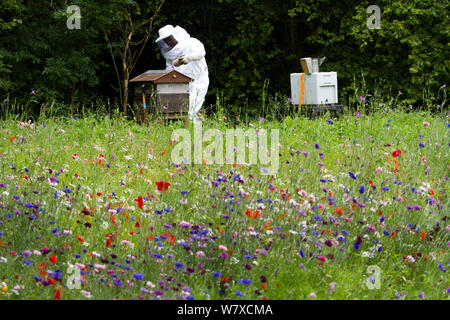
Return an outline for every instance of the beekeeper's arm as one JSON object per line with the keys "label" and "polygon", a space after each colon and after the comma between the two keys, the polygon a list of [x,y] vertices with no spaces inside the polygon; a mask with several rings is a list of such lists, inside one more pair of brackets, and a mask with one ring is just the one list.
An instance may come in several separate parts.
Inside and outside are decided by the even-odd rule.
{"label": "beekeeper's arm", "polygon": [[174,69],[174,66],[173,61],[166,59],[166,70],[164,71],[168,72]]}
{"label": "beekeeper's arm", "polygon": [[200,60],[205,57],[206,53],[204,46],[200,41],[194,38],[190,38],[192,39],[189,39],[190,51],[186,54],[184,54],[180,59],[181,64],[186,64],[192,61]]}

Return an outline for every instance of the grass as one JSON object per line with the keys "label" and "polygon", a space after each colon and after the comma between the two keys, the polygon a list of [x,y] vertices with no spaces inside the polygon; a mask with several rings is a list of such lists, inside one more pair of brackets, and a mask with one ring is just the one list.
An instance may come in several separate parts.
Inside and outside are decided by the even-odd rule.
{"label": "grass", "polygon": [[[172,132],[185,126],[182,122],[165,123],[153,122],[143,126],[119,117],[42,118],[34,124],[11,119],[0,122],[0,192],[0,299],[13,299],[314,299],[422,299],[448,299],[448,248],[449,234],[448,205],[448,124],[443,117],[436,117],[425,111],[410,113],[389,111],[357,116],[348,114],[342,118],[326,122],[328,115],[313,120],[294,114],[286,120],[270,117],[258,120],[241,119],[236,127],[280,129],[280,170],[276,176],[262,175],[259,165],[176,165],[171,162]],[[220,111],[203,122],[203,131],[212,128],[222,131],[236,126]],[[366,284],[368,266],[378,266],[381,271],[380,289],[369,289]],[[69,267],[76,264],[82,275],[81,289],[70,289],[68,285],[76,283]],[[156,181],[170,182],[168,190],[157,190]],[[254,220],[245,214],[247,209],[262,215]],[[397,158],[392,155],[398,148],[402,152]],[[137,200],[141,196],[144,201],[141,209]],[[186,229],[180,225],[181,221],[190,223]],[[358,250],[355,241],[362,241]]]}

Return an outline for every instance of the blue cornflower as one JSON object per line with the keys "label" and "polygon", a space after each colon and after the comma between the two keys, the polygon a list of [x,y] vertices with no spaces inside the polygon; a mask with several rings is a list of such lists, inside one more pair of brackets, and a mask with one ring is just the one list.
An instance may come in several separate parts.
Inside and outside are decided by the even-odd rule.
{"label": "blue cornflower", "polygon": [[313,146],[317,149],[320,149],[320,146],[317,144],[316,144]]}
{"label": "blue cornflower", "polygon": [[179,262],[175,262],[175,266],[178,268],[181,268],[185,265],[183,263]]}
{"label": "blue cornflower", "polygon": [[350,233],[350,231],[342,229],[344,230],[340,231],[343,233],[341,234],[349,235]]}
{"label": "blue cornflower", "polygon": [[357,179],[357,177],[353,174],[355,173],[349,172],[348,173],[351,177],[353,179]]}
{"label": "blue cornflower", "polygon": [[240,279],[239,283],[240,282],[242,284],[251,284],[252,280],[250,279]]}
{"label": "blue cornflower", "polygon": [[138,280],[143,280],[144,278],[143,274],[141,273],[137,273],[133,274],[133,277]]}
{"label": "blue cornflower", "polygon": [[302,249],[301,249],[298,251],[301,257],[304,258],[305,256],[305,255]]}
{"label": "blue cornflower", "polygon": [[213,272],[213,276],[216,277],[221,277],[221,274],[218,272]]}
{"label": "blue cornflower", "polygon": [[243,294],[238,290],[236,290],[235,293],[239,296],[243,296]]}
{"label": "blue cornflower", "polygon": [[74,257],[77,258],[81,258],[81,255],[79,254],[74,254]]}
{"label": "blue cornflower", "polygon": [[360,248],[360,244],[358,242],[354,242],[353,245],[354,245],[354,249],[359,250]]}
{"label": "blue cornflower", "polygon": [[362,195],[365,191],[365,189],[364,185],[361,185],[359,188],[360,195],[361,193]]}
{"label": "blue cornflower", "polygon": [[386,230],[384,230],[383,233],[384,235],[389,236],[390,234],[390,232]]}

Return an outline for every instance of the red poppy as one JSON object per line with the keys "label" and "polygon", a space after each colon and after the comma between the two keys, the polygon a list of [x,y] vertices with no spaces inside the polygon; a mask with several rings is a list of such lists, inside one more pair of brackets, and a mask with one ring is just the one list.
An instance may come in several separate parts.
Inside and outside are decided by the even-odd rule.
{"label": "red poppy", "polygon": [[138,206],[141,210],[143,208],[144,204],[142,196],[137,197],[139,198],[134,199],[134,201],[138,202]]}
{"label": "red poppy", "polygon": [[56,263],[57,261],[57,259],[55,255],[53,255],[50,257],[50,261],[53,263]]}
{"label": "red poppy", "polygon": [[60,293],[60,291],[58,290],[56,290],[56,294],[54,298],[54,300],[61,300]]}
{"label": "red poppy", "polygon": [[107,238],[106,245],[106,247],[111,247],[111,239],[109,238]]}
{"label": "red poppy", "polygon": [[420,233],[420,240],[423,241],[427,236],[427,232],[423,231]]}
{"label": "red poppy", "polygon": [[251,218],[255,219],[261,216],[261,215],[257,209],[255,212],[253,212],[248,209],[247,208],[245,213],[246,215],[247,216]]}
{"label": "red poppy", "polygon": [[159,191],[163,191],[164,189],[164,191],[168,189],[170,185],[170,183],[163,181],[158,181],[154,183],[156,184]]}
{"label": "red poppy", "polygon": [[393,157],[397,157],[401,154],[401,150],[400,149],[396,149],[398,150],[395,150],[392,154]]}

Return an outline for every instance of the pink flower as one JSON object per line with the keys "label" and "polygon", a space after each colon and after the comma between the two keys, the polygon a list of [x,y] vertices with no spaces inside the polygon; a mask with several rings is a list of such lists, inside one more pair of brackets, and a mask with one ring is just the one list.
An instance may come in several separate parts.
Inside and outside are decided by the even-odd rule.
{"label": "pink flower", "polygon": [[326,260],[326,258],[322,256],[318,256],[317,258],[322,261],[325,262]]}
{"label": "pink flower", "polygon": [[425,120],[423,123],[423,125],[427,127],[430,126],[430,123],[426,122]]}
{"label": "pink flower", "polygon": [[379,174],[383,173],[383,168],[381,167],[377,167],[376,169],[376,173]]}
{"label": "pink flower", "polygon": [[314,293],[310,293],[309,296],[311,298],[317,298],[317,295]]}
{"label": "pink flower", "polygon": [[204,252],[203,251],[199,251],[195,254],[197,255],[195,256],[200,258],[205,256]]}
{"label": "pink flower", "polygon": [[219,245],[218,248],[218,250],[227,251],[228,250],[225,246],[221,245]]}
{"label": "pink flower", "polygon": [[330,285],[330,294],[334,293],[336,284],[336,282],[332,282],[328,285]]}

